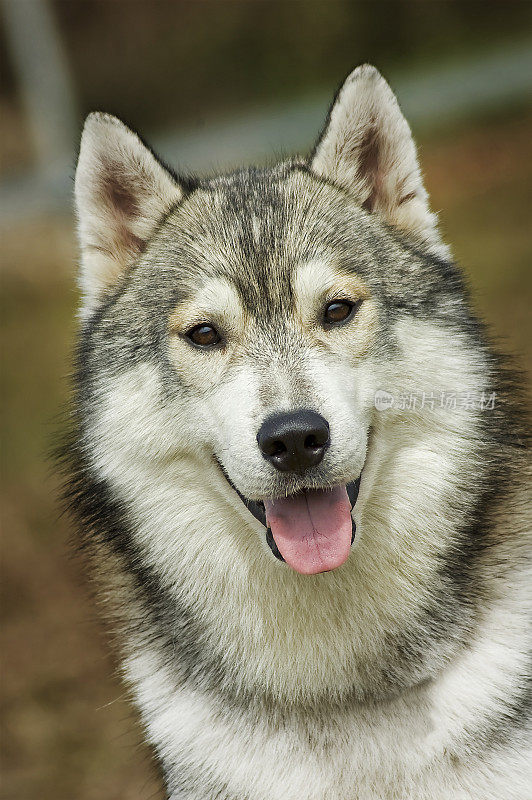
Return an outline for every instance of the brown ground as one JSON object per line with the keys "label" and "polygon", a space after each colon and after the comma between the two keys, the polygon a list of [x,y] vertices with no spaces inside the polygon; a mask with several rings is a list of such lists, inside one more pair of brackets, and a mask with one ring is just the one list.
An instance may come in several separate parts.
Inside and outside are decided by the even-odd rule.
{"label": "brown ground", "polygon": [[[57,483],[43,457],[57,424],[54,420],[66,396],[66,375],[73,330],[75,248],[70,220],[50,219],[11,230],[3,240],[3,388],[2,517],[4,534],[2,596],[2,671],[3,763],[2,798],[52,800],[147,800],[161,797],[150,759],[114,671],[76,564],[68,555],[69,522],[58,517],[54,498]],[[510,120],[486,123],[425,144],[421,150],[428,186],[448,240],[471,278],[480,312],[491,321],[506,350],[523,352],[522,364],[532,376],[531,323],[529,311],[531,282],[530,261],[532,247],[530,225],[532,170],[529,147],[532,136],[532,118],[521,115]]]}

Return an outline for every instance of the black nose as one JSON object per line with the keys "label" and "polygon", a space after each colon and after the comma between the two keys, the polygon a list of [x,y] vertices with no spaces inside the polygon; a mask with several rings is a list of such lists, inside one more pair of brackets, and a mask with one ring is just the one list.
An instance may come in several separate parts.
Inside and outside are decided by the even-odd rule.
{"label": "black nose", "polygon": [[261,427],[257,436],[258,444],[263,456],[277,469],[283,472],[290,471],[301,472],[319,463],[322,459],[325,451],[329,444],[329,426],[326,420],[316,412],[308,410],[300,410],[289,414],[278,414],[268,418]]}

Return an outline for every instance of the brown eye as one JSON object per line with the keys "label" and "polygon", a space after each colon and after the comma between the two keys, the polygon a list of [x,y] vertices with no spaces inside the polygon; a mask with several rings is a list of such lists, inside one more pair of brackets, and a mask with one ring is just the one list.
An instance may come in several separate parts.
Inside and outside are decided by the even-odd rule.
{"label": "brown eye", "polygon": [[343,300],[336,300],[326,305],[324,313],[324,323],[327,325],[333,325],[345,322],[350,319],[353,315],[357,305],[351,302]]}
{"label": "brown eye", "polygon": [[213,326],[205,324],[198,324],[186,333],[187,338],[196,346],[206,348],[213,347],[221,341],[221,337],[217,331]]}

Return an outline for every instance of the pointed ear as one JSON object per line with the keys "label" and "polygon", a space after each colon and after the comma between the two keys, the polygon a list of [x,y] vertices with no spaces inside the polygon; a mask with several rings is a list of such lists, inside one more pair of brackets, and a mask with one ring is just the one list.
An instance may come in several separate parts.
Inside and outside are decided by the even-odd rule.
{"label": "pointed ear", "polygon": [[175,180],[134,133],[112,115],[98,113],[88,115],[83,132],[75,180],[75,196],[82,261],[80,282],[84,297],[85,310],[90,310],[106,290],[114,287],[142,250],[164,214],[183,197],[184,192]]}
{"label": "pointed ear", "polygon": [[375,68],[369,65],[363,65],[354,70],[348,77],[336,97],[323,133],[315,149],[311,162],[311,169],[317,174],[343,187],[368,211],[376,214],[390,224],[424,239],[440,255],[446,254],[447,248],[441,242],[436,225],[436,217],[429,209],[427,193],[423,185],[415,146],[409,126],[390,87]]}

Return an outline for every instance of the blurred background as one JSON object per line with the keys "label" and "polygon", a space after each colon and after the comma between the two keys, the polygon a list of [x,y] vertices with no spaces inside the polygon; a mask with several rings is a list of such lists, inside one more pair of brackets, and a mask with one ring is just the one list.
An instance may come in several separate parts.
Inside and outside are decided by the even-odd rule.
{"label": "blurred background", "polygon": [[159,781],[107,650],[102,627],[95,617],[80,566],[70,554],[68,521],[59,515],[55,498],[58,482],[46,457],[67,398],[69,364],[75,327],[77,259],[71,198],[76,152],[84,114],[95,109],[111,111],[135,127],[178,170],[202,173],[309,149],[318,133],[335,88],[354,66],[366,60],[378,66],[396,91],[418,141],[427,185],[447,239],[470,279],[478,311],[489,320],[503,350],[517,354],[529,387],[532,374],[531,324],[532,64],[532,2],[489,2],[301,0],[193,1],[1,0],[0,9],[0,189],[2,293],[2,628],[2,760],[1,797],[12,800],[119,800],[161,798]]}

